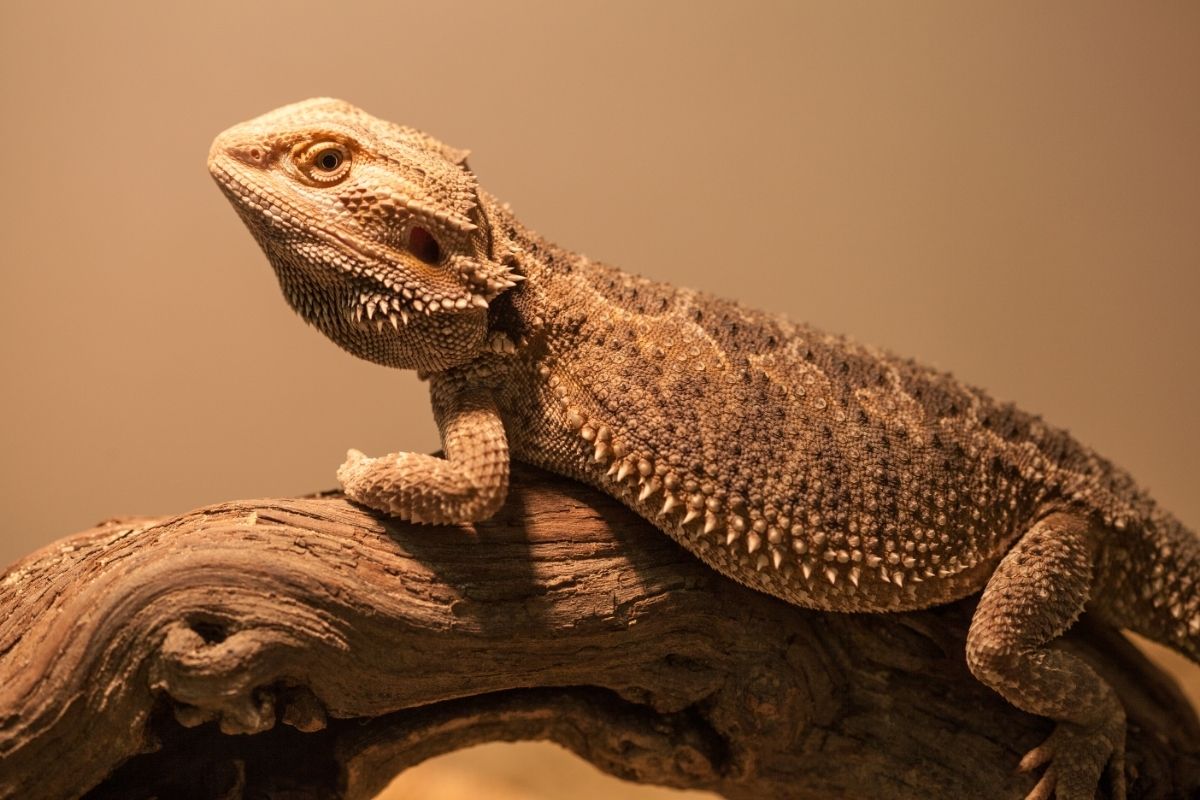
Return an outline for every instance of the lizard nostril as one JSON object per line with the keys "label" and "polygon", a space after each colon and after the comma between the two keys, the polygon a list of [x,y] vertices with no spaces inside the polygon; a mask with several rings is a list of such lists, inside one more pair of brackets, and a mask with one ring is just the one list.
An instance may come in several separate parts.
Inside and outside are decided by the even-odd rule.
{"label": "lizard nostril", "polygon": [[255,144],[236,144],[228,147],[226,151],[232,157],[248,165],[259,167],[265,166],[268,160],[269,152],[265,147]]}

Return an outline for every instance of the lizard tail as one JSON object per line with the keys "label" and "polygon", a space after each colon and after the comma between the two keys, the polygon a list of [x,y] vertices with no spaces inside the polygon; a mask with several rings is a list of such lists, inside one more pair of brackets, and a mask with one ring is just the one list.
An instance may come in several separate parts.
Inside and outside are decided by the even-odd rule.
{"label": "lizard tail", "polygon": [[1200,664],[1200,537],[1169,514],[1160,512],[1131,530],[1111,532],[1101,563],[1101,579],[1094,595],[1096,601],[1120,625],[1178,651]]}

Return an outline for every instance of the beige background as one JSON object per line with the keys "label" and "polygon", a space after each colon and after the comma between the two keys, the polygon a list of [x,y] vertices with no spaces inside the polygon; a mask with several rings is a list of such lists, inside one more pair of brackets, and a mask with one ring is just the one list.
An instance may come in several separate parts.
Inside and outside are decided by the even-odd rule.
{"label": "beige background", "polygon": [[[487,188],[511,202],[526,222],[561,243],[634,271],[731,296],[933,362],[1059,423],[1131,470],[1192,528],[1200,527],[1200,320],[1200,5],[1193,3],[1019,2],[989,3],[332,3],[282,3],[6,4],[0,35],[1,193],[0,363],[3,367],[0,564],[112,514],[173,512],[226,498],[296,493],[329,486],[346,448],[431,450],[437,444],[423,389],[413,377],[354,361],[292,317],[262,256],[207,176],[203,163],[211,137],[232,123],[308,95],[336,95],[475,151],[471,162]],[[435,797],[436,776],[508,786],[501,774],[561,777],[550,750],[485,751],[413,776],[408,796]],[[569,780],[543,789],[512,784],[513,797],[568,797]],[[1200,692],[1199,669],[1179,673]]]}

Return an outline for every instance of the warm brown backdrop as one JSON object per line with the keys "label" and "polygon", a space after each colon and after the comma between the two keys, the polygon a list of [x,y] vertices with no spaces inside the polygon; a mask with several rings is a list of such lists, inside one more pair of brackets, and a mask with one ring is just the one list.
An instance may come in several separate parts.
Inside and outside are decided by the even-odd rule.
{"label": "warm brown backdrop", "polygon": [[[0,360],[4,380],[0,480],[4,493],[0,564],[111,514],[171,512],[227,498],[296,493],[329,486],[345,448],[431,450],[438,442],[416,378],[353,361],[291,315],[261,255],[204,171],[211,136],[231,123],[308,95],[333,94],[467,148],[481,180],[532,225],[560,242],[640,273],[718,292],[919,356],[1064,425],[1131,470],[1192,527],[1200,526],[1200,319],[1200,5],[1191,2],[623,3],[207,3],[6,4],[0,38],[2,138]],[[552,767],[485,753],[458,761],[498,786],[495,768],[547,776]],[[514,797],[568,797],[524,787]],[[1180,672],[1200,694],[1200,669]]]}

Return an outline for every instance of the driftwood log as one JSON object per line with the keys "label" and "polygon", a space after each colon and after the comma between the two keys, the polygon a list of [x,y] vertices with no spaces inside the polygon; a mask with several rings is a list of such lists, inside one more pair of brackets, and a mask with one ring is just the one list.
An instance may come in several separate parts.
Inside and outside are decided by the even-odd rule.
{"label": "driftwood log", "polygon": [[[1014,771],[1020,756],[1048,735],[1049,722],[1018,711],[970,677],[962,651],[973,600],[924,612],[880,616],[826,614],[795,608],[721,578],[618,504],[592,490],[529,468],[518,468],[507,507],[494,520],[473,528],[425,528],[379,518],[336,495],[223,503],[171,518],[113,520],[47,547],[9,568],[0,581],[0,796],[7,798],[369,798],[400,771],[432,756],[489,740],[545,739],[557,742],[614,775],[634,781],[711,790],[729,798],[1020,798],[1036,778]],[[1200,725],[1176,687],[1119,634],[1083,620],[1064,644],[1086,656],[1117,688],[1128,710],[1130,795],[1136,798],[1187,797],[1200,793]]]}

